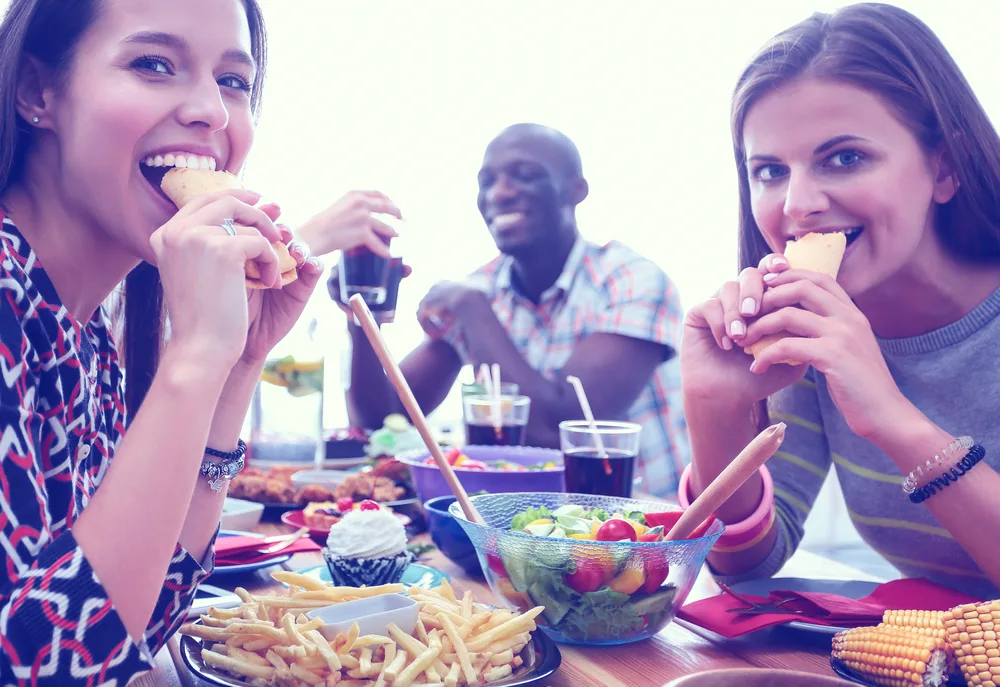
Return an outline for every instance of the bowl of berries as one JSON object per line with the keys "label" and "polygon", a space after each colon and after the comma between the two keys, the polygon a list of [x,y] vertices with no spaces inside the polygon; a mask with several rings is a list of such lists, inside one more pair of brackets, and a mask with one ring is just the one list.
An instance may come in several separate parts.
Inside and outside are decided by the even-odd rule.
{"label": "bowl of berries", "polygon": [[342,498],[335,502],[316,502],[308,504],[304,509],[286,512],[281,517],[282,522],[297,529],[307,527],[312,538],[318,542],[325,542],[332,526],[340,522],[347,513],[359,510],[384,510],[390,512],[400,521],[404,528],[411,524],[411,518],[407,516],[396,512],[384,505],[368,499],[359,501],[348,498]]}

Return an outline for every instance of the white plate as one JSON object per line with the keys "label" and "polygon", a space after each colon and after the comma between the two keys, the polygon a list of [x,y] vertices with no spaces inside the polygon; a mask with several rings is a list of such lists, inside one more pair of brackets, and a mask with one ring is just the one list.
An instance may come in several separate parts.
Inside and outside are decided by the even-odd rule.
{"label": "white plate", "polygon": [[[767,598],[772,591],[786,590],[800,592],[817,592],[834,594],[852,599],[859,599],[871,594],[879,583],[867,581],[794,578],[768,578],[742,582],[731,586],[736,593]],[[842,628],[805,622],[792,621],[781,626],[795,629],[829,635],[837,634]]]}
{"label": "white plate", "polygon": [[258,503],[246,500],[227,497],[224,502],[221,524],[222,530],[251,530],[259,524],[265,507]]}

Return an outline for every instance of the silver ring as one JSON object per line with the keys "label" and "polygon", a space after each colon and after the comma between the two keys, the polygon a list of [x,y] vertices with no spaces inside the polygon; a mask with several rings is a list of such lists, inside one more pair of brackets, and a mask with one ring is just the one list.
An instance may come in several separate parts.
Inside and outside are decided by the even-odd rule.
{"label": "silver ring", "polygon": [[231,218],[225,218],[221,224],[221,228],[230,236],[236,236],[237,232],[234,226],[234,220]]}

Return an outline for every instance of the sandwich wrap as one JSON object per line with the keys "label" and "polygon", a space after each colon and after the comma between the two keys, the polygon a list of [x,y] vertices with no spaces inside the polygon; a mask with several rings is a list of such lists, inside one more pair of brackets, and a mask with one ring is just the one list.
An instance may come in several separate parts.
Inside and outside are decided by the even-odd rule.
{"label": "sandwich wrap", "polygon": [[[812,271],[824,274],[836,279],[846,248],[846,235],[840,231],[831,233],[810,233],[786,245],[784,255],[791,268]],[[746,350],[757,359],[759,354],[778,341],[788,336],[785,332],[765,336]],[[801,364],[796,361],[784,360],[779,362],[794,365]]]}
{"label": "sandwich wrap", "polygon": [[[228,172],[202,169],[173,168],[164,175],[161,184],[161,188],[166,196],[180,209],[200,195],[223,190],[242,190],[243,186],[238,178]],[[286,245],[280,241],[271,243],[272,247],[277,255],[282,287],[297,279],[296,261],[290,254]],[[248,260],[245,265],[247,288],[264,289],[271,288],[260,281],[261,273],[256,261]]]}

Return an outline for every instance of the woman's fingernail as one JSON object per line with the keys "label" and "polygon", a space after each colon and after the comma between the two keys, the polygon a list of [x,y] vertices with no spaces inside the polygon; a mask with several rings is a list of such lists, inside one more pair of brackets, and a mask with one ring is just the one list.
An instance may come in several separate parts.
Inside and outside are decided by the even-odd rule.
{"label": "woman's fingernail", "polygon": [[787,265],[787,259],[781,256],[774,257],[771,262],[771,265],[774,266]]}
{"label": "woman's fingernail", "polygon": [[727,336],[722,336],[722,345],[723,349],[727,351],[732,350],[733,346],[733,341]]}
{"label": "woman's fingernail", "polygon": [[317,257],[311,257],[307,262],[313,267],[321,272],[323,269],[323,263],[321,259]]}
{"label": "woman's fingernail", "polygon": [[731,337],[738,337],[742,336],[746,333],[744,324],[740,320],[736,320],[731,323],[730,332]]}
{"label": "woman's fingernail", "polygon": [[757,361],[755,360],[753,361],[752,361],[750,366],[749,369],[751,373],[755,373],[756,371],[757,365]]}
{"label": "woman's fingernail", "polygon": [[775,280],[779,275],[775,273],[768,273],[763,276],[763,280],[768,283],[769,283]]}
{"label": "woman's fingernail", "polygon": [[747,297],[743,301],[741,307],[741,314],[749,316],[753,315],[755,311],[755,299]]}

